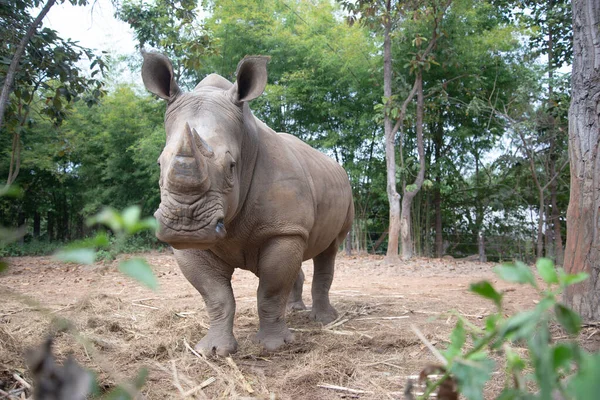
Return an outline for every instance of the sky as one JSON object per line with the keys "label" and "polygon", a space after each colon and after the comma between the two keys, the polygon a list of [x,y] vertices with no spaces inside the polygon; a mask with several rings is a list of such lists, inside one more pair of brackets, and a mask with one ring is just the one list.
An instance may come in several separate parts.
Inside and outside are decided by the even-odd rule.
{"label": "sky", "polygon": [[52,7],[43,22],[44,25],[56,30],[65,39],[69,38],[78,42],[85,47],[97,50],[104,50],[112,53],[127,54],[135,52],[135,44],[132,31],[127,24],[114,18],[114,8],[110,0],[97,0],[92,4],[85,6],[73,6],[68,2]]}

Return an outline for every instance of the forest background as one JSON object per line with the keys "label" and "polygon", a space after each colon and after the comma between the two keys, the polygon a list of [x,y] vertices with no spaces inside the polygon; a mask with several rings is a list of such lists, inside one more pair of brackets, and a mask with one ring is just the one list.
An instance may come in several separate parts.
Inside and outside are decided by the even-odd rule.
{"label": "forest background", "polygon": [[[351,2],[270,0],[246,2],[227,0],[210,2],[157,0],[152,2],[122,0],[114,3],[118,18],[131,25],[140,49],[162,51],[173,60],[179,84],[190,91],[207,73],[217,72],[232,81],[238,61],[247,54],[270,55],[269,81],[265,94],[251,104],[254,114],[277,131],[289,132],[333,157],[347,170],[353,189],[357,216],[345,248],[352,251],[387,252],[390,223],[390,189],[385,147],[394,154],[393,188],[400,199],[412,198],[403,211],[408,212],[412,254],[424,256],[475,256],[481,260],[532,259],[543,255],[562,263],[569,189],[567,134],[572,47],[571,8],[567,1],[472,0],[393,2]],[[87,49],[47,28],[37,30],[24,54],[0,132],[0,176],[22,188],[19,198],[5,197],[0,204],[0,225],[11,228],[25,227],[23,239],[2,249],[3,255],[48,253],[65,242],[86,237],[94,230],[84,222],[106,205],[119,209],[138,204],[146,215],[151,215],[159,204],[157,159],[164,145],[163,104],[139,86],[121,82],[122,71],[140,71],[140,54],[109,54]],[[3,79],[21,37],[44,3],[34,0],[0,1],[0,30],[5,41],[0,47],[0,75]],[[160,245],[152,236],[136,236],[127,243],[131,251]],[[391,95],[384,95],[386,41],[390,48]],[[390,136],[385,131],[386,120],[398,130]]]}

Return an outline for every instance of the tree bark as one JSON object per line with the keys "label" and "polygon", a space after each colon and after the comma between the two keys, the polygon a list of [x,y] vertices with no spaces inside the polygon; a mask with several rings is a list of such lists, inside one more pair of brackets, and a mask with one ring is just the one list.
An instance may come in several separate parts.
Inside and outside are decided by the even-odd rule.
{"label": "tree bark", "polygon": [[435,256],[440,259],[444,254],[442,228],[443,230],[442,220],[441,197],[441,150],[443,143],[443,124],[438,122],[434,137],[434,148],[436,167],[436,174],[435,181],[436,181],[433,198],[435,217]]}
{"label": "tree bark", "polygon": [[40,212],[35,211],[34,213],[33,226],[33,238],[38,239],[40,235],[41,227],[41,217],[39,213]]}
{"label": "tree bark", "polygon": [[598,28],[600,21],[600,5],[597,0],[572,0],[574,57],[572,75],[572,98],[569,113],[569,151],[571,162],[571,176],[570,199],[567,214],[567,238],[564,267],[568,273],[575,273],[584,271],[590,274],[590,279],[567,288],[564,297],[565,302],[569,305],[586,320],[600,320],[600,178],[600,160],[599,156],[600,138],[600,35]]}
{"label": "tree bark", "polygon": [[416,179],[413,185],[407,186],[404,190],[402,201],[402,206],[400,222],[400,228],[402,259],[407,260],[412,258],[414,254],[414,250],[411,223],[411,211],[412,201],[421,188],[424,180],[425,170],[425,160],[423,136],[423,113],[424,101],[422,79],[422,74],[421,70],[417,70],[416,74],[415,83],[417,96],[416,129],[417,143],[420,166]]}
{"label": "tree bark", "polygon": [[[396,187],[395,137],[395,133],[398,129],[393,129],[391,120],[388,112],[384,112],[384,119],[385,146],[386,160],[387,182],[387,193],[389,205],[389,234],[388,245],[386,255],[386,262],[393,263],[398,257],[398,239],[400,228],[400,197]],[[391,20],[390,13],[391,5],[389,0],[386,3],[387,17],[384,28],[384,95],[388,103],[391,102],[392,90],[392,66],[391,43]]]}

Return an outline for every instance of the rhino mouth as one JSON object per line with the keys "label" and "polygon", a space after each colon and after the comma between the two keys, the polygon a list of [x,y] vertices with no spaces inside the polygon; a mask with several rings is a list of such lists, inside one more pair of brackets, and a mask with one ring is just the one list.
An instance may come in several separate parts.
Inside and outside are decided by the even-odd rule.
{"label": "rhino mouth", "polygon": [[224,224],[224,215],[223,210],[219,203],[213,202],[209,202],[210,206],[202,199],[191,204],[182,203],[167,197],[162,200],[158,210],[153,214],[159,223],[159,227],[156,233],[158,239],[169,244],[176,249],[204,249],[208,248],[215,243],[225,237],[227,233]]}

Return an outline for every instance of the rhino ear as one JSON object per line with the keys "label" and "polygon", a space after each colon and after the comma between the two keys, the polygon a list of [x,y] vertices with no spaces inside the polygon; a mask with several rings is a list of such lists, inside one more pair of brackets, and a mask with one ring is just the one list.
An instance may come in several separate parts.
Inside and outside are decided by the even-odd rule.
{"label": "rhino ear", "polygon": [[142,78],[145,86],[152,93],[166,100],[170,100],[179,94],[180,90],[174,78],[173,67],[169,59],[162,54],[149,52],[143,52]]}
{"label": "rhino ear", "polygon": [[266,66],[270,58],[263,56],[248,56],[241,60],[238,65],[236,74],[237,78],[235,83],[230,90],[231,97],[237,102],[245,102],[253,100],[262,94],[266,86],[267,80],[267,70]]}

